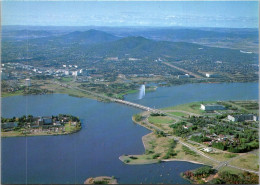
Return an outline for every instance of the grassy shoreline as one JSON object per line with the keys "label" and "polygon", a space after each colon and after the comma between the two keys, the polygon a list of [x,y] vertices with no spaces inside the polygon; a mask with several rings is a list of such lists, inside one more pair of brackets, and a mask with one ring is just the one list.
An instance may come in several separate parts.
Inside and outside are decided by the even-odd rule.
{"label": "grassy shoreline", "polygon": [[[163,158],[169,149],[169,146],[165,145],[163,147],[159,147],[160,144],[170,142],[170,139],[163,137],[159,137],[158,139],[154,132],[152,132],[142,137],[142,141],[145,149],[145,151],[147,151],[151,150],[151,147],[149,147],[150,143],[155,141],[152,140],[154,140],[158,141],[157,145],[155,148],[155,152],[152,154],[146,154],[146,153],[139,155],[123,155],[118,158],[123,162],[123,163],[131,165],[142,164],[148,164],[162,162],[179,161],[183,161],[198,164],[216,166],[216,164],[215,164],[209,160],[200,156],[191,155],[189,154],[185,154],[185,153],[182,148],[183,144],[177,143],[177,144],[175,148],[177,152],[177,155],[169,158],[167,159],[163,159]],[[141,121],[136,121],[133,115],[132,118],[133,122],[148,129],[152,131],[155,131]],[[161,155],[156,159],[152,159],[155,154]],[[135,157],[132,160],[131,157]]]}

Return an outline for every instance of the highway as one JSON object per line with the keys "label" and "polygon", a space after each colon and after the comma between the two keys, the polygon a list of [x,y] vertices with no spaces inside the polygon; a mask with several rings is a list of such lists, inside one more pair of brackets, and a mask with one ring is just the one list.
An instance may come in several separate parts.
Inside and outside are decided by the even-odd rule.
{"label": "highway", "polygon": [[195,77],[196,78],[205,78],[203,76],[199,75],[184,69],[176,66],[172,64],[165,62],[161,62],[164,64],[170,67],[174,68],[178,70],[186,73]]}

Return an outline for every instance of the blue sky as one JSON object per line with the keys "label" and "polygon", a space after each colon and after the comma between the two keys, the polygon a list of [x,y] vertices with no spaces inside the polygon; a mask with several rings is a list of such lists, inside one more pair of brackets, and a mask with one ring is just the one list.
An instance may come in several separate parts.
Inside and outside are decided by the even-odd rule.
{"label": "blue sky", "polygon": [[2,25],[26,25],[49,26],[174,26],[197,27],[219,27],[254,28],[258,27],[258,1],[184,1],[149,1],[151,2],[143,1],[139,2],[121,1],[112,2],[102,1],[45,1],[47,2],[39,1],[4,1],[2,4]]}

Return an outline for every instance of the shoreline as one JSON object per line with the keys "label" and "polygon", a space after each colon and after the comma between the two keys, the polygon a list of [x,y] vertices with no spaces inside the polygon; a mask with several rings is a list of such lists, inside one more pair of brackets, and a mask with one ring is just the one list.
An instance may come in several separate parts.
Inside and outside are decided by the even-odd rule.
{"label": "shoreline", "polygon": [[205,164],[200,162],[189,160],[175,159],[165,159],[160,161],[165,162],[179,161],[192,163],[196,164],[207,165]]}
{"label": "shoreline", "polygon": [[[15,96],[19,96],[36,95],[40,95],[57,94],[66,94],[73,97],[83,98],[87,98],[99,101],[103,101],[99,98],[92,95],[86,94],[82,95],[76,95],[72,93],[63,92],[59,91],[57,91],[55,92],[43,94],[23,94],[22,92],[14,93],[16,92],[12,93],[1,92],[1,98],[11,97]],[[193,82],[177,84],[171,84],[168,86],[166,87],[181,86],[179,85],[196,84],[210,84],[215,83],[219,84],[240,83],[257,83],[260,81],[253,81],[243,82],[239,82],[233,81],[235,82],[230,82],[226,81],[228,82]],[[146,90],[146,92],[153,92],[155,91],[160,87],[158,83],[158,86],[156,86],[152,89]],[[124,93],[121,95],[125,96],[129,94],[137,93],[135,92],[131,92],[129,93]],[[139,90],[135,90],[133,91],[137,91]]]}
{"label": "shoreline", "polygon": [[1,131],[1,138],[5,138],[20,137],[27,137],[42,136],[56,136],[67,135],[76,133],[80,131],[82,129],[78,129],[80,130],[68,133],[57,133],[53,134],[55,133],[47,134],[36,134],[22,135],[11,135],[3,136]]}
{"label": "shoreline", "polygon": [[[197,164],[206,165],[208,164],[196,161],[191,160],[177,159],[171,158],[173,159],[167,159],[157,160],[157,164],[159,162],[167,162],[180,161],[192,163]],[[142,138],[142,142],[145,149],[146,149],[146,148],[143,138],[146,136],[153,134],[153,133],[153,129],[149,128],[146,128],[148,127],[141,124],[141,123],[134,120],[134,116],[132,116],[132,121],[137,124],[148,129],[149,130],[151,130],[152,132],[149,133],[143,136],[142,136],[141,140]],[[118,158],[125,164],[127,164],[123,162],[124,161],[120,159],[120,157],[123,157],[121,156]],[[131,165],[135,165],[133,164],[128,164]],[[142,164],[137,164],[140,165]],[[156,163],[155,161],[154,163]]]}

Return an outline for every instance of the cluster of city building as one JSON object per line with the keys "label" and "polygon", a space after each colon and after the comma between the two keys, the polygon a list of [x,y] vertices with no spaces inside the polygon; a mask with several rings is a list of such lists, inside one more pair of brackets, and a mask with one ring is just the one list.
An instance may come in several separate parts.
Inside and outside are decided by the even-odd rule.
{"label": "cluster of city building", "polygon": [[[230,121],[236,122],[251,121],[259,121],[259,117],[257,115],[253,114],[241,114],[233,113],[235,114],[231,114],[227,116],[227,119]],[[225,106],[217,104],[201,104],[201,105],[200,109],[206,111],[225,110],[226,109]]]}
{"label": "cluster of city building", "polygon": [[73,76],[77,76],[88,75],[88,74],[94,72],[92,71],[96,69],[78,69],[78,66],[76,65],[61,65],[63,66],[57,69],[53,68],[36,67],[29,65],[18,63],[8,63],[0,65],[2,66],[0,70],[2,79],[4,80],[13,79],[23,79],[27,77],[23,73],[19,73],[19,70],[28,71],[28,73],[27,75],[33,76],[38,74],[39,75],[44,75],[49,76],[47,75],[58,76],[69,76],[69,75]]}

